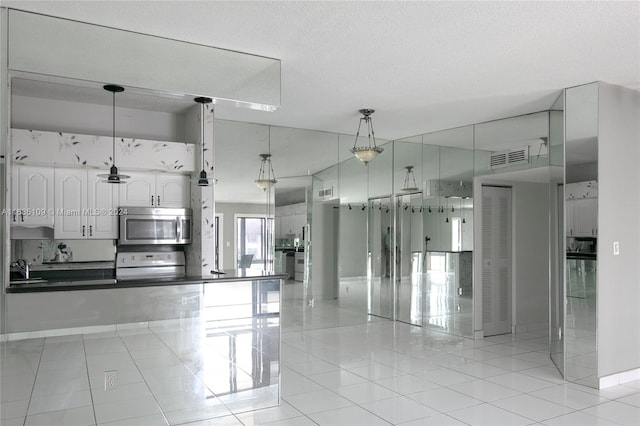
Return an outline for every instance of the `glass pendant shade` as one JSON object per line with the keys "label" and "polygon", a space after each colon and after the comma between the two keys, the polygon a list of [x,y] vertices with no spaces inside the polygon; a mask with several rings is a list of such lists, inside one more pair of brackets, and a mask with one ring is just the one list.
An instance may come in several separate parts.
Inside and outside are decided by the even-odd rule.
{"label": "glass pendant shade", "polygon": [[406,172],[403,186],[400,190],[400,192],[405,193],[415,192],[419,190],[416,183],[415,176],[413,170],[414,166],[405,166]]}
{"label": "glass pendant shade", "polygon": [[262,159],[258,178],[254,181],[258,186],[265,191],[269,189],[277,183],[270,158],[272,156],[269,154],[259,154]]}
{"label": "glass pendant shade", "polygon": [[121,184],[126,183],[125,180],[131,176],[119,174],[116,166],[115,165],[115,100],[115,94],[125,91],[123,87],[116,85],[110,84],[103,86],[103,89],[112,93],[112,158],[111,156],[112,163],[109,174],[100,174],[97,176],[106,179],[101,182],[113,184]]}
{"label": "glass pendant shade", "polygon": [[[371,114],[375,112],[373,109],[360,109],[359,111],[363,116],[360,120],[354,144],[353,148],[350,151],[361,161],[366,165],[371,161],[372,161],[384,150],[376,145],[375,136],[371,118]],[[368,146],[364,146],[358,147],[357,144],[362,124],[363,120],[367,128],[368,136]]]}

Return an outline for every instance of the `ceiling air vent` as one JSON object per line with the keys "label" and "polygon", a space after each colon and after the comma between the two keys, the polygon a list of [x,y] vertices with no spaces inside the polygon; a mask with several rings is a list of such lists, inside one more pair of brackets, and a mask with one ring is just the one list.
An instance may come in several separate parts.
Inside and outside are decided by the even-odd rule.
{"label": "ceiling air vent", "polygon": [[493,169],[511,166],[521,164],[525,164],[529,162],[529,146],[521,147],[492,153],[489,159],[489,168]]}
{"label": "ceiling air vent", "polygon": [[323,199],[330,198],[333,196],[333,187],[329,187],[331,188],[324,189],[320,189],[318,192],[318,194],[319,198]]}

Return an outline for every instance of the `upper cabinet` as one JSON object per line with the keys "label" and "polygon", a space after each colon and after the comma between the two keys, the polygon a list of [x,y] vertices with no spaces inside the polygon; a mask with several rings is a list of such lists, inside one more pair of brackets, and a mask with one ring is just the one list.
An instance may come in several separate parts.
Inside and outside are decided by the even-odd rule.
{"label": "upper cabinet", "polygon": [[565,188],[566,206],[566,235],[577,237],[597,237],[598,231],[598,185],[596,180],[582,182],[568,183]]}
{"label": "upper cabinet", "polygon": [[190,187],[189,176],[170,174],[136,173],[125,172],[131,177],[125,184],[120,185],[119,206],[124,207],[190,207]]}
{"label": "upper cabinet", "polygon": [[119,185],[105,183],[103,177],[97,176],[105,172],[96,170],[56,168],[55,173],[55,206],[56,212],[54,224],[54,237],[58,239],[118,239],[118,225],[117,198]]}
{"label": "upper cabinet", "polygon": [[31,166],[19,166],[14,169],[12,184],[12,198],[11,223],[16,225],[27,226],[53,226],[54,222],[53,208],[54,208],[53,188],[54,184],[54,174],[52,168]]}

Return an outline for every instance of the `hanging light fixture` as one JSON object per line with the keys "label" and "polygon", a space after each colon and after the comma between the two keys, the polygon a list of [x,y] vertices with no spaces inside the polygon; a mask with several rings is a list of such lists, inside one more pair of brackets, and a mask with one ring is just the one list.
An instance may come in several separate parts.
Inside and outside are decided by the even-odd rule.
{"label": "hanging light fixture", "polygon": [[400,192],[405,193],[414,192],[418,191],[417,185],[413,171],[414,166],[405,166],[406,172],[403,186],[400,190]]}
{"label": "hanging light fixture", "polygon": [[[360,109],[359,111],[363,116],[360,120],[354,144],[353,148],[350,151],[361,161],[366,165],[377,157],[383,150],[382,148],[376,146],[374,131],[372,124],[371,116],[375,111],[372,109]],[[368,133],[368,146],[357,147],[357,144],[361,127],[363,120],[366,124]]]}
{"label": "hanging light fixture", "polygon": [[269,189],[277,183],[273,169],[271,161],[270,146],[270,127],[269,125],[268,150],[268,154],[260,154],[261,159],[262,157],[260,169],[258,177],[255,181],[258,186],[265,191]]}
{"label": "hanging light fixture", "polygon": [[[212,102],[212,99],[208,97],[198,97],[193,100],[201,105],[201,120],[202,124],[201,129],[201,137],[200,139],[202,147],[202,152],[201,159],[202,167],[197,184],[202,187],[206,187],[209,186],[209,181],[212,180],[215,184],[215,178],[207,178],[207,173],[205,169],[205,159],[204,161],[205,153],[204,137],[205,131],[205,105]],[[216,110],[212,109],[212,113],[214,114],[214,120],[215,118],[215,111]],[[213,134],[212,139],[213,141]]]}
{"label": "hanging light fixture", "polygon": [[127,183],[123,180],[130,178],[131,176],[119,174],[115,163],[115,94],[125,91],[122,86],[111,84],[103,86],[103,89],[112,93],[112,158],[111,156],[112,164],[109,174],[99,174],[98,177],[107,178],[101,182],[116,184]]}

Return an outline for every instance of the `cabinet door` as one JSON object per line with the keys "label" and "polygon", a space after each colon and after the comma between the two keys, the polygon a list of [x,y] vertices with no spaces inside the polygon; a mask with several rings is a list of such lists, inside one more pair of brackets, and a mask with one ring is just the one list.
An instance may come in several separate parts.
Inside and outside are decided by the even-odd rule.
{"label": "cabinet door", "polygon": [[83,239],[87,238],[88,232],[85,213],[87,188],[87,174],[86,170],[80,169],[55,169],[55,204],[56,212],[54,220],[54,237],[57,239]]}
{"label": "cabinet door", "polygon": [[87,175],[87,234],[88,238],[103,239],[118,239],[118,223],[117,206],[119,190],[122,185],[105,183],[103,178],[97,176],[104,172],[100,171],[88,170]]}
{"label": "cabinet door", "polygon": [[576,236],[575,223],[575,218],[574,220],[575,212],[575,200],[571,199],[566,201],[565,206],[566,211],[565,220],[565,228],[566,236]]}
{"label": "cabinet door", "polygon": [[573,207],[572,211],[573,215],[573,226],[575,231],[575,235],[589,237],[596,236],[597,226],[597,198],[586,198],[584,199],[577,199],[572,201]]}
{"label": "cabinet door", "polygon": [[159,174],[156,177],[156,205],[160,207],[179,207],[181,208],[190,206],[190,187],[189,176],[181,175]]}
{"label": "cabinet door", "polygon": [[155,174],[124,172],[131,177],[123,184],[119,185],[119,206],[140,207],[144,207],[155,206],[156,201],[155,194]]}
{"label": "cabinet door", "polygon": [[53,226],[54,222],[53,211],[54,206],[53,199],[53,191],[54,182],[53,169],[47,167],[25,166],[18,166],[13,176],[17,179],[17,197],[12,197],[16,204],[12,208],[21,210],[16,215],[15,224],[33,226]]}

